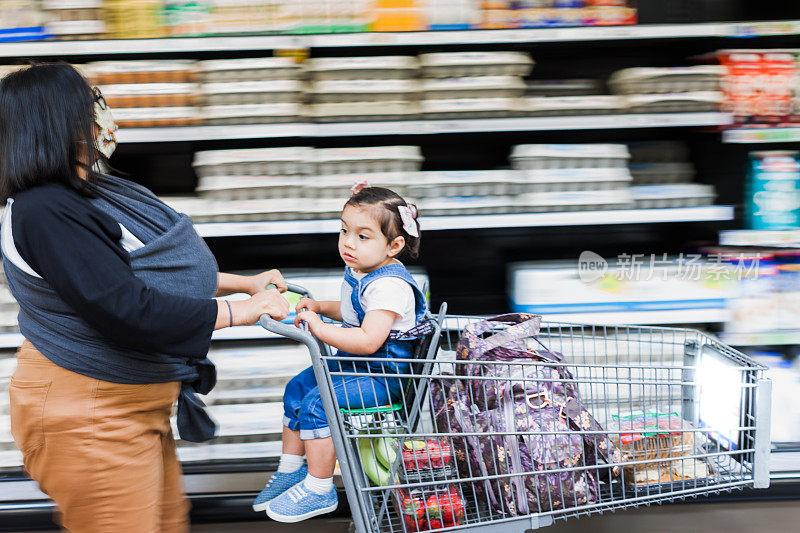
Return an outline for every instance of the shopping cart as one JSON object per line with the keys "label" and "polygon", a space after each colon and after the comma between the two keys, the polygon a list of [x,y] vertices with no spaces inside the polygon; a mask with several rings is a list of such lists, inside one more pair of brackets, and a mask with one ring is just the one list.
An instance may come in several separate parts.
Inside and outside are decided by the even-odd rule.
{"label": "shopping cart", "polygon": [[[530,347],[563,354],[562,368],[569,371],[562,380],[577,385],[582,406],[602,425],[601,430],[576,430],[565,425],[516,427],[463,423],[458,431],[443,431],[440,413],[432,414],[431,408],[449,405],[444,382],[466,391],[468,418],[489,420],[478,403],[488,384],[501,382],[508,391],[542,381],[540,369],[554,362],[482,362],[456,359],[455,346],[466,326],[482,318],[446,315],[444,305],[428,338],[429,346],[409,362],[409,371],[400,375],[380,371],[379,365],[351,366],[355,360],[381,362],[377,359],[338,357],[306,331],[262,317],[262,327],[308,346],[331,431],[355,527],[358,533],[469,529],[504,532],[524,531],[550,525],[552,521],[749,487],[769,487],[770,381],[763,377],[765,368],[706,334],[690,329],[543,323]],[[331,392],[334,381],[354,375],[403,380],[402,397],[392,406],[365,411],[338,404]],[[616,460],[598,461],[583,442],[610,441],[623,452]],[[549,409],[564,409],[555,404],[526,402],[530,409],[513,420],[521,421]],[[569,498],[579,487],[586,495],[586,482],[593,487],[590,498]],[[536,445],[551,442],[562,437],[567,444],[543,450]],[[526,449],[540,460],[520,462],[519,449]],[[510,326],[499,322],[488,335]],[[307,290],[294,286],[289,289],[307,295]],[[546,475],[558,482],[539,483]],[[564,418],[563,411],[551,415]]]}

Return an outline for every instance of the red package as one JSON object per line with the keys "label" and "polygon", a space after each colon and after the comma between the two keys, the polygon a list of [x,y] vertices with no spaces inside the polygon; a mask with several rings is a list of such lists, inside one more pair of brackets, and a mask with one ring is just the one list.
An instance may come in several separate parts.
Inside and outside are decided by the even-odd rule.
{"label": "red package", "polygon": [[402,458],[406,471],[424,470],[435,468],[441,468],[450,464],[452,456],[450,444],[447,441],[441,440],[427,439],[429,440],[415,440],[404,442],[402,449]]}
{"label": "red package", "polygon": [[395,493],[395,499],[398,510],[402,517],[407,532],[415,532],[433,530],[457,526],[464,522],[465,512],[465,503],[460,489],[455,486],[448,487],[439,486],[431,488],[397,489]]}

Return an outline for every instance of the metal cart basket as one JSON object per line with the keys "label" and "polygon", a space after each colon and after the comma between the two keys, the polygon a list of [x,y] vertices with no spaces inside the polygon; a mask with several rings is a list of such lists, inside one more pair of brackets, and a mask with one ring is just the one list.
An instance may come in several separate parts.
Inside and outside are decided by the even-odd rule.
{"label": "metal cart basket", "polygon": [[[599,326],[544,322],[535,338],[526,339],[531,349],[563,354],[561,363],[534,360],[506,362],[459,359],[454,348],[465,327],[482,318],[446,315],[444,305],[432,331],[419,345],[417,357],[407,360],[366,358],[339,358],[306,331],[262,317],[261,326],[308,346],[331,431],[355,527],[359,533],[471,529],[485,531],[520,532],[552,524],[556,520],[743,488],[768,486],[770,381],[763,378],[764,367],[706,334],[690,329],[620,326]],[[509,418],[503,401],[512,402],[514,391],[536,390],[547,380],[573,384],[581,404],[602,427],[588,431],[569,423],[568,407],[551,398],[528,394]],[[358,406],[339,404],[331,391],[336,381],[353,376],[372,378]],[[400,393],[392,406],[369,406],[372,387],[389,386],[390,380],[398,380]],[[592,453],[592,443],[611,442],[622,453],[611,459]],[[493,412],[485,402],[489,386],[508,392]],[[442,410],[460,419],[458,424],[443,423]],[[510,326],[498,323],[486,336]],[[459,401],[448,393],[460,389]]]}

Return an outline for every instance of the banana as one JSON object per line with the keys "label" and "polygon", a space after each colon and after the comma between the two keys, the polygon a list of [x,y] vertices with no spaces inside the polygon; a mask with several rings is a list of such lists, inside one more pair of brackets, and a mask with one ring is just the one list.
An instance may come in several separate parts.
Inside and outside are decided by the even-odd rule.
{"label": "banana", "polygon": [[375,455],[380,464],[387,469],[391,469],[397,457],[398,439],[391,437],[376,437],[372,439],[374,444]]}
{"label": "banana", "polygon": [[361,459],[362,467],[366,475],[375,485],[379,486],[390,485],[393,481],[389,471],[380,464],[376,458],[373,446],[373,439],[366,437],[358,439],[358,447]]}

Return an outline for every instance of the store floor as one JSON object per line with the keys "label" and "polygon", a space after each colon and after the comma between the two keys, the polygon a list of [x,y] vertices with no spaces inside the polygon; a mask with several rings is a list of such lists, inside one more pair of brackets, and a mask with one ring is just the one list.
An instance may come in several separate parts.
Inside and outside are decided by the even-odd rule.
{"label": "store floor", "polygon": [[[603,516],[560,522],[543,530],[547,533],[621,533],[635,531],[653,533],[784,533],[800,530],[800,501],[784,501],[780,502],[742,502],[718,504],[696,504],[653,507],[607,514]],[[218,523],[197,524],[192,527],[191,533],[348,533],[349,520],[342,518],[312,520],[297,524],[280,524],[268,520],[252,522]]]}

